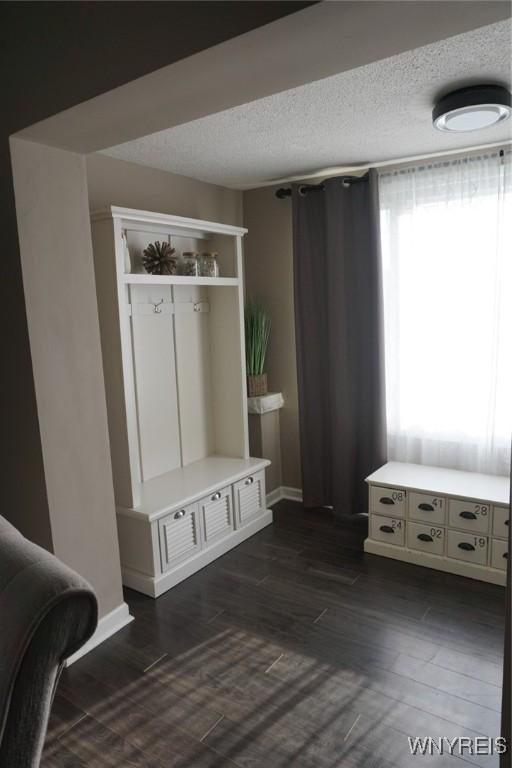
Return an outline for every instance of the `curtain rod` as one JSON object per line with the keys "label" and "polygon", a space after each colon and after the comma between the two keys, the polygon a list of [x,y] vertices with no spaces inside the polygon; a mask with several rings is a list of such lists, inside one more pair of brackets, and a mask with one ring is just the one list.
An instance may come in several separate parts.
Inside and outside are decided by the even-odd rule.
{"label": "curtain rod", "polygon": [[[311,192],[324,190],[324,183],[317,184],[319,185],[302,184],[298,186],[298,193],[301,197]],[[351,186],[351,184],[367,180],[367,174],[359,177],[353,176],[341,176],[343,186],[347,187]],[[292,189],[290,188],[281,187],[275,191],[275,196],[280,199],[284,199],[292,195]]]}
{"label": "curtain rod", "polygon": [[[372,168],[377,168],[393,166],[398,166],[409,163],[437,158],[448,157],[454,157],[461,154],[467,154],[484,150],[490,150],[503,147],[510,147],[512,144],[512,140],[498,142],[459,149],[454,149],[445,151],[375,162],[370,164],[361,165],[333,167],[320,170],[309,174],[297,175],[290,177],[273,180],[265,184],[261,184],[253,188],[258,188],[280,184],[290,183],[296,181],[307,181],[308,179],[323,178],[357,172],[365,172]],[[283,193],[280,197],[284,199],[290,195]],[[303,186],[316,186],[306,184]]]}

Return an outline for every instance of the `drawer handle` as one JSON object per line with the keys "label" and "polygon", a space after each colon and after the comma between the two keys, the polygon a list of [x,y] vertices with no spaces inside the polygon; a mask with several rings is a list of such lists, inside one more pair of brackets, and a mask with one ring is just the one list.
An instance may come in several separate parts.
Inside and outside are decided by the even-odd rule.
{"label": "drawer handle", "polygon": [[381,525],[380,528],[380,530],[386,533],[389,533],[394,534],[395,530],[394,528],[388,525]]}
{"label": "drawer handle", "polygon": [[212,495],[211,500],[211,501],[215,501],[220,499],[221,498],[221,494],[220,492],[216,492],[216,493]]}
{"label": "drawer handle", "polygon": [[174,514],[174,518],[177,519],[181,518],[185,516],[186,512],[184,509],[182,509],[180,510]]}
{"label": "drawer handle", "polygon": [[380,501],[381,504],[388,505],[394,505],[394,503],[395,503],[393,499],[389,497],[381,497],[379,501]]}
{"label": "drawer handle", "polygon": [[430,504],[426,503],[420,503],[418,506],[419,509],[423,511],[427,511],[430,512],[434,511],[434,507]]}
{"label": "drawer handle", "polygon": [[506,519],[504,522],[504,524],[508,526],[509,524],[509,519]]}
{"label": "drawer handle", "polygon": [[254,478],[252,477],[248,477],[245,481],[245,485],[249,485],[253,483],[254,482]]}
{"label": "drawer handle", "polygon": [[429,542],[433,542],[433,538],[429,535],[425,533],[421,533],[417,535],[417,537],[420,541]]}
{"label": "drawer handle", "polygon": [[475,547],[471,544],[467,542],[462,542],[458,544],[458,548],[459,548],[466,551],[475,551]]}
{"label": "drawer handle", "polygon": [[503,558],[508,559],[508,552],[506,552],[502,554]]}
{"label": "drawer handle", "polygon": [[475,513],[468,511],[463,511],[459,513],[459,517],[470,520],[475,520],[477,519],[477,515]]}

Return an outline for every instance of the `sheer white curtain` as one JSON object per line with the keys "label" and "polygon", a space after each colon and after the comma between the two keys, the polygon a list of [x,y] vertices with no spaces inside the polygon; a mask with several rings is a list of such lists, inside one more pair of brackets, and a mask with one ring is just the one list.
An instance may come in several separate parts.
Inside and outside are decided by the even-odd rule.
{"label": "sheer white curtain", "polygon": [[508,151],[381,174],[379,181],[384,288],[387,417],[389,459],[413,462],[502,475],[509,475],[512,407],[512,154]]}

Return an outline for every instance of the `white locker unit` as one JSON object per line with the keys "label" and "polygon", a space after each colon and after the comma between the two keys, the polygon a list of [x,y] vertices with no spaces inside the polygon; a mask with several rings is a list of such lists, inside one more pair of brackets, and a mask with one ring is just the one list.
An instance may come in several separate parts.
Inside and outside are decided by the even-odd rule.
{"label": "white locker unit", "polygon": [[[271,511],[266,509],[264,469],[270,462],[248,456],[248,438],[243,304],[242,243],[246,229],[218,223],[116,207],[91,215],[94,258],[123,582],[130,587],[155,597],[273,521]],[[179,253],[217,251],[221,277],[147,274],[140,259],[149,242],[167,242]],[[124,241],[129,245],[130,265],[126,260]]]}
{"label": "white locker unit", "polygon": [[384,556],[501,585],[505,584],[508,555],[508,533],[510,517],[509,499],[510,483],[508,478],[390,461],[368,477],[369,493],[369,534],[364,546],[366,552]]}

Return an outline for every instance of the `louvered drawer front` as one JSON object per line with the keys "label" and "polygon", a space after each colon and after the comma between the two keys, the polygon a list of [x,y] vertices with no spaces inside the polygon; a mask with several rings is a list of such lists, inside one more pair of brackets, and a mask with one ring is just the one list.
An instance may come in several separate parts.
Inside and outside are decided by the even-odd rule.
{"label": "louvered drawer front", "polygon": [[487,564],[488,546],[488,537],[477,534],[450,530],[448,532],[447,554],[449,557],[485,566]]}
{"label": "louvered drawer front", "polygon": [[201,547],[201,534],[198,522],[198,504],[193,504],[178,510],[159,521],[159,532],[162,572],[168,570],[197,553]]}
{"label": "louvered drawer front", "polygon": [[502,570],[506,570],[508,558],[508,542],[504,540],[494,539],[492,541],[491,563],[491,567]]}
{"label": "louvered drawer front", "polygon": [[245,478],[234,484],[237,526],[242,526],[259,514],[265,509],[265,482],[264,471],[261,471]]}
{"label": "louvered drawer front", "polygon": [[372,539],[400,546],[404,546],[405,536],[405,521],[401,519],[397,519],[378,515],[370,515],[370,531]]}
{"label": "louvered drawer front", "polygon": [[444,526],[446,517],[445,509],[446,505],[446,501],[443,497],[421,493],[413,492],[409,493],[408,510],[408,516],[412,519],[439,526]]}
{"label": "louvered drawer front", "polygon": [[402,489],[397,489],[375,486],[371,486],[370,491],[370,512],[393,516],[394,517],[404,517],[406,505],[406,492]]}
{"label": "louvered drawer front", "polygon": [[212,494],[201,501],[200,504],[205,543],[208,545],[232,532],[234,528],[232,498],[231,487],[226,487]]}
{"label": "louvered drawer front", "polygon": [[410,521],[407,524],[407,545],[409,548],[438,555],[444,555],[445,539],[445,529],[434,525],[427,525]]}
{"label": "louvered drawer front", "polygon": [[508,534],[510,521],[510,513],[509,508],[506,507],[494,506],[493,515],[493,535],[497,537],[508,538]]}
{"label": "louvered drawer front", "polygon": [[486,533],[489,531],[490,509],[489,504],[457,499],[450,499],[449,504],[449,526],[452,528],[457,528],[475,532],[476,533]]}

